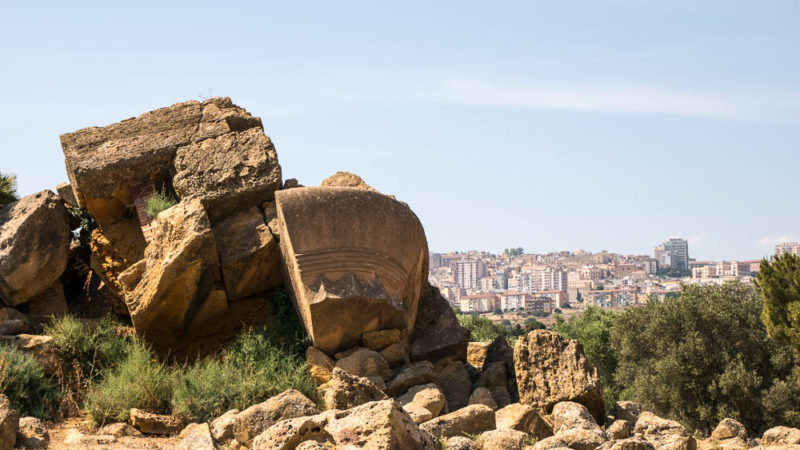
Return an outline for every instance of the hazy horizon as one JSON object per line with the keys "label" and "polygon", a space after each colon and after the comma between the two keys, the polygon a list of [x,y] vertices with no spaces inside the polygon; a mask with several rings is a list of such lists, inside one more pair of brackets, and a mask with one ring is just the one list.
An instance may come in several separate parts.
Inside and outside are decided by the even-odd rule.
{"label": "hazy horizon", "polygon": [[800,29],[796,25],[800,3],[784,0],[765,4],[735,1],[566,0],[562,2],[343,2],[268,2],[228,5],[200,2],[113,4],[17,3],[6,5],[0,24],[0,80],[6,89],[0,116],[0,171],[17,174],[21,196],[50,188],[67,179],[58,135],[89,126],[102,126],[173,103],[217,95],[226,96],[263,120],[265,132],[274,140],[284,176],[312,186],[340,169],[356,173],[377,189],[408,203],[424,223],[431,251],[483,249],[497,253],[510,246],[532,253],[580,249],[651,255],[654,246],[675,235],[688,239],[692,258],[746,260],[771,254],[775,242],[800,239],[800,173]]}

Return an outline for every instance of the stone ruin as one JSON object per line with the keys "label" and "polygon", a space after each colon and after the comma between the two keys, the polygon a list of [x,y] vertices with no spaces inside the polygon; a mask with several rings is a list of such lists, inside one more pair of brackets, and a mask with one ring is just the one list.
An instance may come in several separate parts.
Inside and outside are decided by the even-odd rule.
{"label": "stone ruin", "polygon": [[[415,360],[435,360],[448,355],[464,361],[469,334],[459,326],[445,300],[427,284],[428,252],[424,229],[409,206],[375,190],[354,174],[339,172],[317,187],[302,187],[294,180],[284,180],[275,147],[264,131],[261,121],[227,98],[216,98],[201,102],[191,100],[102,127],[90,127],[60,136],[70,183],[58,186],[58,195],[44,190],[0,211],[0,296],[5,304],[38,313],[63,313],[70,309],[60,281],[71,253],[66,205],[86,209],[98,224],[91,236],[88,279],[93,295],[105,297],[117,313],[128,314],[136,331],[160,353],[178,356],[204,354],[215,350],[244,326],[266,324],[271,315],[269,298],[275,288],[286,287],[313,345],[329,356],[362,344],[363,334],[392,329],[401,337],[403,351]],[[151,218],[145,205],[154,192],[171,197],[177,203]],[[448,326],[431,326],[443,317]]]}

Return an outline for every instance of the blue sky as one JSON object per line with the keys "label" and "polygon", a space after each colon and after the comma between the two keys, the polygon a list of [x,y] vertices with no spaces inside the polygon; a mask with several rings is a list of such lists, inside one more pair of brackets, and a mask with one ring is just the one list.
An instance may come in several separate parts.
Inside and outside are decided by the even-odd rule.
{"label": "blue sky", "polygon": [[276,145],[285,176],[312,186],[339,169],[355,172],[378,189],[409,203],[421,218],[433,251],[522,247],[531,252],[583,249],[642,254],[672,235],[690,239],[690,255],[699,259],[751,259],[767,255],[776,241],[800,238],[800,2],[794,1],[734,1],[562,0],[529,2],[482,1],[204,2],[16,2],[4,5],[0,21],[0,83],[4,89],[0,118],[0,171],[17,173],[22,195],[49,188],[66,179],[58,135],[87,126],[109,124],[161,106],[212,95],[226,95],[259,117]]}

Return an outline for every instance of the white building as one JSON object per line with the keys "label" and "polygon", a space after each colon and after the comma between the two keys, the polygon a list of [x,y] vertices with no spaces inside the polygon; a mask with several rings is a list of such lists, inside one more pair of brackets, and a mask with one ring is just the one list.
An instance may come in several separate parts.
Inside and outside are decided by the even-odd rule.
{"label": "white building", "polygon": [[786,242],[775,245],[775,255],[780,256],[784,254],[791,254],[795,256],[800,256],[800,242]]}
{"label": "white building", "polygon": [[485,268],[483,262],[473,259],[465,259],[455,262],[453,266],[454,270],[454,281],[461,287],[467,289],[475,289],[479,287],[479,279],[483,277],[485,273]]}

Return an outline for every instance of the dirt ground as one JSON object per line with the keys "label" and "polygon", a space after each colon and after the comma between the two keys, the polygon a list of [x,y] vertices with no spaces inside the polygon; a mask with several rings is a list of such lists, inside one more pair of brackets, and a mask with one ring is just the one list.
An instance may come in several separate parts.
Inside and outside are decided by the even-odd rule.
{"label": "dirt ground", "polygon": [[[116,438],[96,435],[96,430],[90,428],[87,421],[80,419],[71,419],[55,424],[48,429],[50,438],[47,449],[59,450],[74,449],[98,449],[111,450],[134,449],[171,449],[176,448],[180,440],[176,437],[157,437],[146,435],[139,437],[128,436]],[[76,430],[84,435],[79,443],[74,441],[76,433],[71,430]],[[71,436],[74,442],[66,443]]]}

